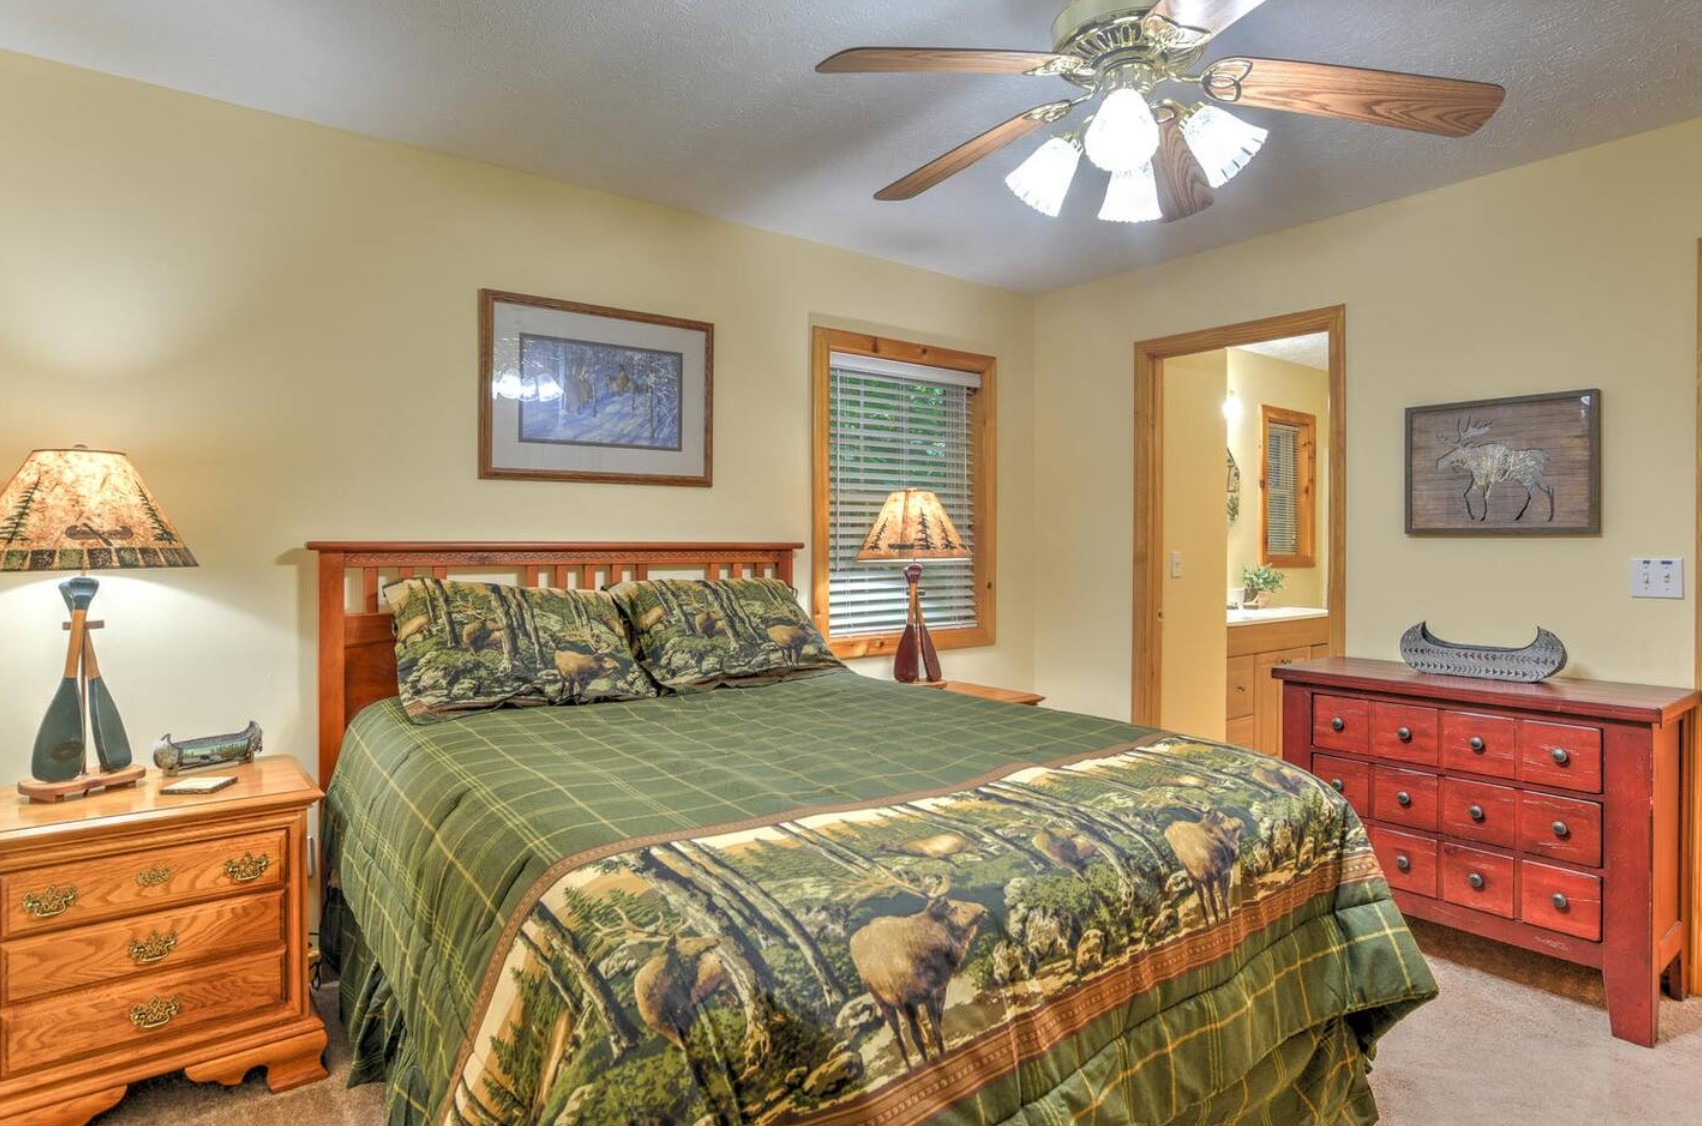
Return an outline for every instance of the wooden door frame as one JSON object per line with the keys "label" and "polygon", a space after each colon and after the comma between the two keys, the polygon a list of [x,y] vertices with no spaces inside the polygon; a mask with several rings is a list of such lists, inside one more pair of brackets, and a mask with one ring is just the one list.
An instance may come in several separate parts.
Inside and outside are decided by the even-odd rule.
{"label": "wooden door frame", "polygon": [[1327,554],[1331,652],[1345,652],[1346,620],[1346,306],[1339,305],[1137,342],[1135,346],[1133,613],[1131,714],[1134,724],[1158,725],[1162,682],[1163,526],[1163,365],[1167,359],[1321,332],[1329,334],[1330,459],[1328,480],[1330,487]]}
{"label": "wooden door frame", "polygon": [[[1687,909],[1688,949],[1686,958],[1690,993],[1702,992],[1702,763],[1697,762],[1702,743],[1696,730],[1702,724],[1693,719],[1688,734],[1684,785],[1688,799],[1682,834],[1685,838],[1681,880],[1687,888]],[[1697,581],[1696,572],[1702,572],[1702,239],[1698,239],[1697,299],[1698,321],[1697,352],[1697,442],[1696,551],[1692,583]],[[1702,690],[1702,597],[1694,597],[1697,604],[1693,661],[1694,686]]]}

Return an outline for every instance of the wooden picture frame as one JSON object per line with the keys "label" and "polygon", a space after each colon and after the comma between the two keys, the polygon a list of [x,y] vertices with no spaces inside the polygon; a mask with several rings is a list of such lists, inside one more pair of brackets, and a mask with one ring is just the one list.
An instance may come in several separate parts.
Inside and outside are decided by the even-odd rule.
{"label": "wooden picture frame", "polygon": [[1588,389],[1525,396],[1409,407],[1406,412],[1405,468],[1406,534],[1414,536],[1594,536],[1601,532],[1600,389]]}
{"label": "wooden picture frame", "polygon": [[[1317,481],[1317,418],[1312,414],[1261,404],[1260,440],[1259,563],[1285,569],[1301,569],[1316,567]],[[1295,512],[1295,550],[1291,553],[1275,553],[1270,549],[1271,429],[1274,423],[1296,430],[1293,493],[1292,501]]]}
{"label": "wooden picture frame", "polygon": [[481,478],[709,487],[712,483],[713,382],[713,325],[705,322],[482,288],[479,292],[479,473]]}

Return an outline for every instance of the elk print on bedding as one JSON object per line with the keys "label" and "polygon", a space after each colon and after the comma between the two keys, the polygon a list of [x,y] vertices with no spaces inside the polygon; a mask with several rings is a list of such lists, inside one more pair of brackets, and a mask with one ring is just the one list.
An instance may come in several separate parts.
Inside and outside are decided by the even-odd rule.
{"label": "elk print on bedding", "polygon": [[[1372,1121],[1362,1058],[1385,1026],[1434,988],[1381,880],[1362,828],[1347,806],[1312,776],[1247,752],[1171,736],[1155,736],[1045,765],[1008,766],[965,787],[608,846],[560,863],[513,916],[481,995],[481,1012],[463,1049],[444,1118],[448,1123],[653,1124],[986,1122],[1008,1118],[1026,1103],[1063,1112],[1096,1105],[1109,1121],[1168,1121],[1189,1106],[1280,1107],[1283,1084],[1347,1122]],[[1227,1061],[1163,1049],[1209,1028]],[[1243,1076],[1231,1091],[1216,1090],[1227,1068]]]}

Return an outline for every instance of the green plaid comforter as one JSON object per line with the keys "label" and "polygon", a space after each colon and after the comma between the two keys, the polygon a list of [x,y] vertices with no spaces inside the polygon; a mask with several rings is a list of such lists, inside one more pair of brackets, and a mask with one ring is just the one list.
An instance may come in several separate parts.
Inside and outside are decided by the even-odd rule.
{"label": "green plaid comforter", "polygon": [[1259,755],[1083,716],[1018,707],[835,673],[770,686],[593,706],[501,711],[424,729],[407,724],[394,700],[370,708],[351,725],[327,799],[327,954],[342,967],[343,1009],[357,1047],[356,1079],[387,1078],[391,1123],[702,1123],[1375,1122],[1365,1071],[1376,1038],[1435,987],[1393,904],[1352,810],[1312,778]]}

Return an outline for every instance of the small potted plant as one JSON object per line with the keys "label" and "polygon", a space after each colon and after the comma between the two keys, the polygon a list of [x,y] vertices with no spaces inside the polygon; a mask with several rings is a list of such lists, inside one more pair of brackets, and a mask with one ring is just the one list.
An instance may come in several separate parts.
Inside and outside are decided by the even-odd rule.
{"label": "small potted plant", "polygon": [[1285,581],[1284,574],[1269,564],[1262,564],[1258,567],[1244,568],[1242,576],[1244,588],[1243,604],[1255,608],[1266,608],[1273,593],[1281,589]]}

